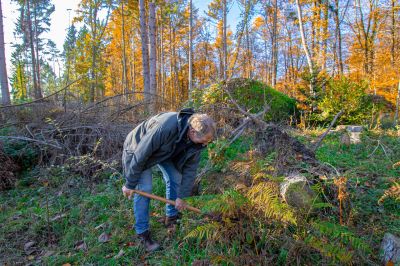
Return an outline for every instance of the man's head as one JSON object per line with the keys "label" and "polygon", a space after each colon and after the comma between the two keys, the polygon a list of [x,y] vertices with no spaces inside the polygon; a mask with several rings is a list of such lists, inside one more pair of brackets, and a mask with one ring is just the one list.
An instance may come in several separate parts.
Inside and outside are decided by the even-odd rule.
{"label": "man's head", "polygon": [[207,144],[213,140],[216,130],[216,125],[212,118],[211,118],[206,114],[199,114],[197,113],[192,115],[189,119],[188,124],[189,122],[189,130],[188,135],[189,137],[194,143],[207,145]]}

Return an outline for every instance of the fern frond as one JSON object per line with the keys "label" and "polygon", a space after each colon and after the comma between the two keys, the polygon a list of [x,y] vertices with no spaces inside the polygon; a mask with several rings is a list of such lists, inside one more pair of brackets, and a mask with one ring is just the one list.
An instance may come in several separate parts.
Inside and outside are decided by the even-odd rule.
{"label": "fern frond", "polygon": [[209,212],[215,212],[220,213],[224,216],[235,216],[248,201],[241,193],[235,190],[231,189],[230,190],[226,190],[223,194],[208,202],[203,208],[204,211]]}
{"label": "fern frond", "polygon": [[221,224],[217,222],[212,222],[202,225],[198,226],[184,237],[184,239],[192,238],[203,239],[203,238],[211,240],[213,239],[217,239],[218,238],[219,230],[221,226]]}
{"label": "fern frond", "polygon": [[339,261],[343,263],[350,263],[352,259],[353,254],[346,249],[347,248],[342,247],[339,245],[332,244],[326,241],[322,241],[321,239],[313,236],[310,236],[305,239],[305,243],[320,252],[323,256],[331,258],[337,261]]}
{"label": "fern frond", "polygon": [[382,204],[386,198],[390,197],[395,199],[396,201],[400,201],[400,183],[394,182],[394,183],[389,189],[385,190],[383,195],[382,196],[378,201],[379,204]]}
{"label": "fern frond", "polygon": [[294,214],[290,209],[288,205],[284,203],[281,203],[278,196],[279,194],[278,184],[271,182],[262,182],[256,185],[255,185],[248,191],[247,195],[249,199],[255,208],[263,212],[265,216],[272,219],[276,219],[283,222],[287,222],[291,223],[296,224],[296,220]]}
{"label": "fern frond", "polygon": [[348,244],[349,244],[356,249],[361,250],[365,252],[370,252],[370,248],[363,240],[356,236],[350,231],[346,228],[342,226],[333,223],[327,222],[316,222],[312,224],[312,227],[318,231],[323,235],[327,236],[331,239],[336,239],[343,243]]}

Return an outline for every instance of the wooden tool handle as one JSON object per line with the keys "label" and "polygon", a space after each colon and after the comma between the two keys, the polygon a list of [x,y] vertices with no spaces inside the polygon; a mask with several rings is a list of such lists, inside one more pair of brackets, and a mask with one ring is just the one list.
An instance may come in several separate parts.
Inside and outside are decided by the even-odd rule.
{"label": "wooden tool handle", "polygon": [[[174,206],[176,205],[174,201],[148,193],[142,191],[136,190],[134,190],[134,193],[138,194],[145,197],[156,200],[173,205]],[[186,205],[185,209],[201,214],[201,210],[197,208],[187,205]]]}

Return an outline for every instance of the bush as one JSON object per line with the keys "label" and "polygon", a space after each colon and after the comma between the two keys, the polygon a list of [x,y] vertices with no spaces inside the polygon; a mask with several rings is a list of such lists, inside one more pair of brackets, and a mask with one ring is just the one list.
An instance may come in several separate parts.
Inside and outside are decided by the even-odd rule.
{"label": "bush", "polygon": [[379,97],[372,95],[366,93],[367,84],[363,83],[357,83],[353,82],[347,78],[343,77],[337,80],[330,80],[326,89],[322,96],[321,100],[318,105],[321,112],[319,115],[319,120],[327,122],[332,120],[335,115],[342,109],[344,112],[337,122],[343,123],[356,124],[365,124],[371,121],[371,117],[384,108],[383,100]]}
{"label": "bush", "polygon": [[269,104],[271,108],[265,115],[264,119],[268,121],[281,122],[285,122],[297,113],[295,100],[280,92],[256,80],[237,78],[239,79],[232,79],[226,83],[224,82],[211,85],[204,89],[196,89],[193,93],[193,104],[195,108],[209,109],[212,106],[218,105],[229,108],[236,108],[231,102],[228,95],[224,90],[223,87],[227,89],[234,99],[243,109],[252,113],[258,113],[264,109],[265,104]]}

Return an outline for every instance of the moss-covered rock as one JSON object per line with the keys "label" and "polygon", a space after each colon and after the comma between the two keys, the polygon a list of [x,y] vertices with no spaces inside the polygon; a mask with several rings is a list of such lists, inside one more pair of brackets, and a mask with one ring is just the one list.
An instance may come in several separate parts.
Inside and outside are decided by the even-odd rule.
{"label": "moss-covered rock", "polygon": [[229,91],[234,99],[243,109],[249,111],[251,113],[257,113],[263,110],[266,104],[270,105],[271,109],[266,114],[264,118],[266,121],[283,122],[289,121],[296,113],[296,101],[284,94],[270,87],[259,81],[248,79],[239,78],[224,82],[215,84],[203,89],[196,89],[193,94],[193,101],[194,107],[205,109],[216,106],[228,108],[232,108],[236,107],[231,102],[228,95],[225,90]]}

